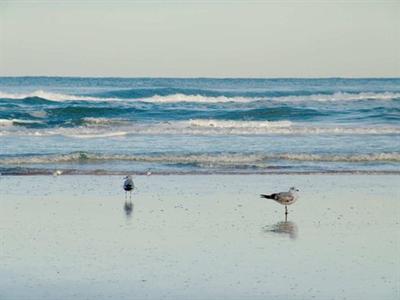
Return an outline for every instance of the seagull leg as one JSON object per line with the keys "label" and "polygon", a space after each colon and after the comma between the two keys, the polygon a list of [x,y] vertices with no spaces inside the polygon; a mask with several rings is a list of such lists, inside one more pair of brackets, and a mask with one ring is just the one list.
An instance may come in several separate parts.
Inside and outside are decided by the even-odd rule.
{"label": "seagull leg", "polygon": [[288,210],[286,205],[285,207],[285,214],[287,217],[288,214]]}

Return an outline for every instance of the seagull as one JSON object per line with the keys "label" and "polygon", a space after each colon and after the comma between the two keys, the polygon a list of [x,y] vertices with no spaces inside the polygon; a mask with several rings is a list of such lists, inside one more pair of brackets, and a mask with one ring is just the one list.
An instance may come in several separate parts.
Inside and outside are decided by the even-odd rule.
{"label": "seagull", "polygon": [[129,193],[130,191],[130,200],[131,198],[132,191],[134,188],[134,184],[132,178],[132,177],[133,176],[129,175],[124,178],[125,180],[123,186],[124,191],[125,189],[125,199],[128,191]]}
{"label": "seagull", "polygon": [[297,201],[298,197],[297,191],[298,193],[299,191],[296,187],[291,187],[288,192],[286,192],[274,193],[269,195],[261,194],[261,198],[264,198],[271,199],[283,205],[285,205],[285,216],[286,214],[287,216],[288,212],[287,206],[292,204]]}

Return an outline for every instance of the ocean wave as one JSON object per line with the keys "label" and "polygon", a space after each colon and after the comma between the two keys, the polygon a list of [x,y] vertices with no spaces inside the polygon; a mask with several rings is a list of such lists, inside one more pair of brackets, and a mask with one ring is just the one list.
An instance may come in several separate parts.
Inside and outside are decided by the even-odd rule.
{"label": "ocean wave", "polygon": [[400,153],[396,152],[390,153],[380,153],[364,154],[342,155],[320,154],[283,154],[276,156],[276,158],[285,160],[296,161],[314,161],[337,162],[366,162],[385,161],[400,162]]}
{"label": "ocean wave", "polygon": [[366,92],[356,93],[352,93],[339,92],[332,94],[316,94],[305,96],[290,96],[277,98],[278,100],[285,101],[317,101],[321,102],[338,101],[350,101],[373,100],[392,100],[400,98],[400,93],[387,92],[379,93]]}
{"label": "ocean wave", "polygon": [[378,93],[370,92],[351,93],[343,92],[338,92],[331,94],[290,95],[284,96],[276,96],[266,95],[250,96],[232,95],[232,92],[227,93],[230,95],[215,95],[213,96],[201,94],[193,94],[177,93],[162,95],[157,94],[157,89],[154,89],[154,95],[142,97],[134,97],[130,98],[120,97],[108,97],[85,95],[77,95],[56,93],[47,91],[39,90],[29,93],[8,93],[0,92],[0,98],[7,99],[17,99],[22,100],[36,97],[50,101],[62,102],[67,101],[93,101],[97,102],[108,101],[117,101],[121,102],[126,101],[130,102],[135,101],[153,103],[178,103],[182,102],[195,103],[227,103],[231,102],[242,103],[246,103],[260,101],[298,102],[306,101],[317,102],[322,102],[376,100],[381,100],[386,101],[400,99],[400,93],[390,92],[382,92]]}
{"label": "ocean wave", "polygon": [[[259,97],[274,96],[281,96],[294,94],[290,92],[262,91],[258,91],[229,90],[223,90],[208,88],[200,88],[178,87],[155,87],[150,88],[135,88],[127,89],[113,90],[92,94],[92,96],[107,98],[140,99],[149,98],[155,96],[162,96],[181,95],[185,96],[196,95],[207,97],[246,97],[254,98]],[[298,92],[302,94],[304,93],[309,94],[308,91]]]}
{"label": "ocean wave", "polygon": [[7,99],[22,100],[37,97],[46,100],[58,102],[71,101],[108,101],[119,100],[115,98],[102,98],[98,97],[84,96],[65,94],[50,92],[48,91],[38,90],[30,93],[8,93],[0,92],[0,98]]}
{"label": "ocean wave", "polygon": [[238,96],[234,97],[220,96],[214,97],[199,95],[194,95],[178,94],[163,96],[156,95],[152,97],[140,99],[142,101],[156,103],[171,103],[185,102],[208,103],[235,102],[243,103],[266,100],[272,101],[287,102],[316,101],[316,102],[343,101],[379,100],[391,100],[400,98],[400,93],[393,93],[389,92],[379,93],[368,93],[364,92],[360,93],[348,93],[338,92],[333,94],[328,94],[296,95],[282,96],[272,97],[268,96],[250,97],[246,97]]}
{"label": "ocean wave", "polygon": [[250,102],[260,100],[263,98],[243,97],[215,96],[206,96],[198,94],[180,94],[161,95],[155,94],[148,97],[135,97],[131,98],[119,97],[99,97],[80,95],[64,94],[45,91],[41,90],[38,90],[31,93],[8,93],[0,92],[0,99],[24,100],[36,97],[45,100],[58,102],[73,101],[93,101],[97,102],[108,101],[130,101],[128,102],[136,101],[154,103],[175,103],[184,102],[207,103],[237,102]]}
{"label": "ocean wave", "polygon": [[36,124],[40,124],[43,122],[35,120],[31,120],[13,119],[0,119],[0,126],[12,126],[19,125]]}
{"label": "ocean wave", "polygon": [[160,154],[158,153],[149,155],[139,154],[126,155],[124,154],[105,154],[82,152],[74,152],[74,153],[51,155],[37,155],[0,158],[0,164],[10,165],[33,164],[75,163],[86,162],[128,161],[134,162],[145,163],[178,164],[186,164],[195,165],[203,167],[216,167],[221,166],[230,167],[255,167],[260,168],[265,167],[269,167],[272,161],[281,161],[322,162],[351,162],[355,163],[376,162],[400,162],[400,152],[382,153],[356,154],[332,154],[288,153],[267,155],[260,153],[210,153],[178,154]]}
{"label": "ocean wave", "polygon": [[213,155],[205,154],[183,155],[170,155],[166,154],[154,155],[121,155],[117,154],[111,155],[100,154],[84,152],[74,152],[74,153],[55,155],[46,155],[26,156],[6,158],[0,158],[0,163],[7,164],[35,164],[58,163],[62,163],[106,161],[131,161],[142,162],[165,163],[217,163],[221,164],[242,163],[250,163],[258,161],[262,158],[256,155],[248,155],[244,156],[240,154],[233,154]]}
{"label": "ocean wave", "polygon": [[31,111],[33,112],[28,112],[29,115],[36,118],[43,118],[47,117],[47,115],[46,111]]}
{"label": "ocean wave", "polygon": [[288,121],[240,121],[226,120],[204,119],[195,119],[187,121],[188,125],[192,127],[209,128],[236,129],[241,129],[262,128],[266,129],[275,128],[286,128],[292,126],[292,122]]}
{"label": "ocean wave", "polygon": [[130,121],[126,120],[117,118],[100,118],[90,117],[86,117],[81,119],[82,123],[86,125],[93,126],[93,125],[97,126],[122,125],[126,124]]}
{"label": "ocean wave", "polygon": [[155,87],[153,88],[138,88],[132,89],[114,90],[94,95],[97,96],[122,99],[139,99],[144,101],[160,103],[167,102],[198,102],[203,103],[226,102],[245,102],[256,101],[265,99],[270,100],[276,99],[282,101],[296,101],[305,100],[326,101],[349,100],[364,100],[369,99],[374,100],[389,100],[400,97],[400,93],[396,92],[348,92],[343,91],[331,92],[316,89],[310,90],[297,90],[249,89],[240,90],[230,89],[225,90],[213,89],[208,88],[204,89],[168,87]]}
{"label": "ocean wave", "polygon": [[156,95],[152,97],[139,99],[139,100],[144,102],[159,103],[175,103],[184,102],[207,103],[215,103],[234,102],[243,103],[256,101],[261,100],[264,98],[242,97],[237,97],[217,96],[215,97],[211,96],[195,95],[177,94],[168,95],[164,96]]}
{"label": "ocean wave", "polygon": [[[286,120],[280,121],[239,121],[208,119],[196,119],[180,121],[150,122],[136,122],[128,123],[128,121],[121,119],[95,118],[85,118],[81,124],[85,126],[71,127],[61,127],[37,129],[27,128],[19,125],[18,130],[3,126],[3,130],[0,131],[0,135],[33,136],[50,136],[59,135],[74,138],[94,138],[117,137],[129,135],[220,135],[267,135],[271,134],[288,135],[318,135],[322,134],[341,135],[345,134],[356,135],[400,134],[400,126],[371,126],[367,127],[355,126],[341,126],[337,125],[323,126],[313,126],[303,123],[294,123]],[[4,120],[8,126],[13,125],[12,120]]]}

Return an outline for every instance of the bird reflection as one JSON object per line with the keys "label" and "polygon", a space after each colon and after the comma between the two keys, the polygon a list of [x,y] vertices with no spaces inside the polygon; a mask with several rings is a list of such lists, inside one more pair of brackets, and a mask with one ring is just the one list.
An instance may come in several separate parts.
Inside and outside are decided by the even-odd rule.
{"label": "bird reflection", "polygon": [[134,206],[131,200],[126,200],[123,207],[124,209],[125,214],[128,219],[132,217]]}
{"label": "bird reflection", "polygon": [[297,225],[293,222],[291,221],[287,221],[287,219],[284,220],[286,221],[281,221],[276,223],[276,224],[264,226],[262,231],[269,233],[276,233],[282,235],[287,235],[292,239],[296,239],[298,234],[298,229]]}

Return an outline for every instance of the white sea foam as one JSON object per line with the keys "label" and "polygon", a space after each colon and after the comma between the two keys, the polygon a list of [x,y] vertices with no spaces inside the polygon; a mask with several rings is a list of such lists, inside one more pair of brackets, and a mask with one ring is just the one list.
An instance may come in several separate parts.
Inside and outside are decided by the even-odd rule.
{"label": "white sea foam", "polygon": [[249,97],[227,97],[225,96],[211,97],[199,95],[195,95],[175,94],[163,96],[157,95],[146,98],[133,98],[101,97],[86,96],[69,94],[63,94],[40,90],[29,93],[8,93],[0,92],[0,98],[11,99],[19,99],[21,100],[30,97],[39,97],[46,100],[59,102],[70,101],[138,101],[154,103],[174,103],[185,102],[208,103],[233,102],[251,102],[262,98],[257,99]]}
{"label": "white sea foam", "polygon": [[[128,121],[119,119],[86,118],[85,122],[89,122],[83,126],[68,128],[55,128],[33,129],[25,128],[21,126],[13,128],[14,122],[18,120],[0,120],[0,125],[3,124],[0,134],[4,135],[33,136],[45,136],[60,135],[75,138],[95,138],[118,137],[129,135],[177,135],[181,134],[190,135],[261,135],[265,134],[294,135],[319,135],[317,134],[338,135],[348,134],[357,135],[400,134],[400,126],[380,126],[358,127],[334,125],[326,126],[310,126],[309,124],[295,123],[288,121],[230,121],[210,119],[197,119],[182,121],[160,122],[128,123]],[[32,121],[20,120],[26,123],[40,121]]]}
{"label": "white sea foam", "polygon": [[110,155],[81,152],[74,153],[55,155],[39,155],[4,158],[0,159],[0,164],[40,164],[63,163],[70,163],[86,161],[87,162],[106,161],[131,161],[147,163],[182,164],[196,164],[201,166],[214,167],[220,166],[251,167],[266,167],[270,166],[271,161],[283,160],[294,161],[348,162],[361,163],[364,162],[400,162],[400,152],[384,153],[358,154],[341,155],[319,154],[306,154],[308,153],[292,154],[288,153],[284,154],[280,154],[268,155],[256,153],[225,153],[181,154],[163,154],[145,155],[141,154],[133,155],[122,155],[118,154]]}
{"label": "white sea foam", "polygon": [[107,155],[82,152],[75,152],[75,153],[56,155],[43,155],[29,156],[6,158],[0,159],[0,163],[9,164],[32,164],[55,163],[67,163],[83,161],[132,161],[141,162],[164,163],[196,163],[219,164],[241,164],[239,163],[245,164],[252,163],[260,160],[264,156],[256,155],[226,154],[218,155],[203,154],[181,155],[170,155],[166,154],[154,155]]}
{"label": "white sea foam", "polygon": [[293,122],[287,121],[240,121],[226,120],[204,119],[193,119],[188,122],[190,126],[195,127],[216,128],[239,129],[243,128],[244,129],[250,129],[254,128],[255,129],[259,128],[263,129],[278,128],[286,128],[291,126]]}
{"label": "white sea foam", "polygon": [[30,120],[12,119],[0,119],[0,126],[11,126],[21,124],[39,124],[43,122],[35,120]]}
{"label": "white sea foam", "polygon": [[115,98],[105,98],[86,96],[82,96],[65,94],[50,92],[48,91],[38,90],[30,93],[8,93],[0,92],[0,98],[11,99],[23,99],[31,97],[37,97],[48,100],[53,101],[59,102],[70,101],[106,101],[119,100]]}
{"label": "white sea foam", "polygon": [[350,93],[338,92],[333,94],[318,94],[299,96],[295,95],[291,96],[284,96],[272,97],[268,96],[250,97],[229,97],[223,96],[213,97],[198,95],[190,95],[178,94],[163,96],[159,96],[157,95],[152,97],[141,99],[141,101],[157,103],[172,103],[185,102],[208,103],[235,102],[244,103],[265,100],[285,102],[314,101],[320,102],[337,101],[349,101],[372,100],[391,100],[400,98],[400,93],[382,92],[384,93],[368,93],[364,92],[360,93]]}
{"label": "white sea foam", "polygon": [[43,118],[47,117],[47,113],[44,111],[31,111],[33,112],[28,112],[28,114],[34,117],[39,118]]}
{"label": "white sea foam", "polygon": [[64,133],[63,135],[67,137],[78,138],[84,139],[85,138],[90,138],[88,139],[95,138],[100,138],[119,137],[124,136],[130,133],[123,131],[113,131],[111,132],[106,132],[82,133],[83,134],[75,133]]}
{"label": "white sea foam", "polygon": [[128,123],[130,121],[126,120],[117,118],[101,118],[87,117],[82,119],[83,122],[88,125],[101,125],[99,126],[106,125],[123,125]]}
{"label": "white sea foam", "polygon": [[296,161],[316,161],[339,162],[363,162],[386,161],[400,161],[400,153],[396,152],[390,153],[380,153],[364,154],[342,155],[336,155],[322,154],[324,155],[316,154],[282,154],[277,156],[277,158],[282,159]]}
{"label": "white sea foam", "polygon": [[122,98],[96,97],[90,96],[55,93],[48,91],[38,90],[30,93],[10,93],[0,92],[0,98],[13,99],[24,99],[30,97],[38,97],[52,101],[57,101],[61,102],[68,101],[127,101],[139,101],[153,103],[177,103],[182,102],[205,103],[218,103],[231,102],[244,103],[264,100],[285,102],[314,101],[322,102],[335,101],[349,101],[372,100],[386,100],[386,101],[400,98],[400,93],[388,92],[375,93],[371,92],[352,93],[340,92],[332,94],[318,94],[299,96],[295,95],[291,96],[279,96],[275,97],[269,96],[247,97],[235,96],[231,97],[223,96],[212,96],[179,94],[165,95],[166,96],[155,95],[151,97],[143,98]]}
{"label": "white sea foam", "polygon": [[52,129],[32,130],[26,129],[16,132],[11,130],[9,134],[5,131],[1,132],[3,135],[13,135],[42,137],[57,136],[63,136],[71,138],[87,139],[100,138],[105,138],[122,137],[133,132],[129,131],[117,130],[112,130],[94,127],[77,127],[73,128],[56,128]]}
{"label": "white sea foam", "polygon": [[245,97],[233,97],[219,96],[215,97],[199,95],[172,94],[174,95],[161,96],[157,95],[152,97],[140,99],[140,100],[145,102],[160,103],[175,103],[184,102],[207,103],[213,103],[234,102],[243,102],[241,103],[251,102],[257,100],[257,98]]}
{"label": "white sea foam", "polygon": [[304,96],[291,96],[279,97],[275,98],[276,100],[293,102],[300,101],[317,101],[321,102],[336,101],[349,101],[372,100],[391,100],[400,98],[400,93],[385,92],[381,93],[364,92],[358,93],[352,93],[339,92],[332,94],[316,94]]}
{"label": "white sea foam", "polygon": [[13,120],[5,119],[0,119],[0,126],[12,126],[13,124]]}

